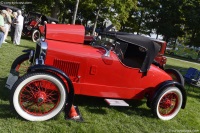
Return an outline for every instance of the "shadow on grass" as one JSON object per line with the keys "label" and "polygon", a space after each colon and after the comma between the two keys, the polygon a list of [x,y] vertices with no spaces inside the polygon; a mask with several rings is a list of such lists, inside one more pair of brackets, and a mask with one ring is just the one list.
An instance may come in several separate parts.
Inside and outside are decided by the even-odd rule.
{"label": "shadow on grass", "polygon": [[121,112],[127,115],[131,115],[135,114],[136,115],[148,117],[152,117],[152,114],[150,109],[141,107],[141,105],[146,104],[146,101],[138,100],[126,100],[126,102],[131,106],[127,107],[113,106],[109,106],[104,100],[104,98],[100,98],[94,97],[76,95],[75,98],[74,105],[80,106],[84,106],[87,111],[91,113],[100,114],[107,114],[107,113],[106,109],[117,110],[119,112]]}
{"label": "shadow on grass", "polygon": [[13,114],[13,110],[11,108],[9,104],[4,104],[0,103],[0,119],[14,118],[18,117],[14,112]]}
{"label": "shadow on grass", "polygon": [[35,45],[31,46],[18,45],[16,46],[18,47],[22,47],[28,49],[35,49]]}
{"label": "shadow on grass", "polygon": [[11,110],[10,104],[7,102],[4,101],[9,101],[10,91],[9,89],[5,88],[5,85],[7,78],[0,78],[0,87],[1,85],[0,90],[0,118],[4,119],[5,118],[12,118],[17,116],[12,112],[14,110]]}
{"label": "shadow on grass", "polygon": [[154,117],[153,116],[151,110],[151,109],[146,106],[146,100],[128,100],[127,103],[129,103],[130,108],[122,107],[115,107],[113,108],[120,112],[124,113],[129,116],[134,115],[132,114],[142,116],[150,118]]}
{"label": "shadow on grass", "polygon": [[[15,46],[20,47],[30,49],[35,49],[35,45],[31,46],[18,45]],[[11,45],[9,44],[14,45],[16,44],[12,44],[14,43],[10,40],[5,41],[9,43],[8,45]],[[26,38],[26,40],[30,41],[29,40],[31,39]],[[35,44],[35,43],[34,42],[34,44]]]}
{"label": "shadow on grass", "polygon": [[0,90],[0,99],[5,100],[9,100],[10,90],[5,87],[6,82],[7,78],[0,78],[0,87],[1,85]]}
{"label": "shadow on grass", "polygon": [[187,96],[193,98],[198,99],[200,102],[200,87],[193,87],[191,86],[187,91]]}
{"label": "shadow on grass", "polygon": [[31,36],[21,36],[21,39],[23,39],[31,41]]}
{"label": "shadow on grass", "polygon": [[102,108],[107,107],[108,107],[108,106],[104,100],[103,98],[92,97],[86,96],[76,95],[74,100],[74,104],[79,106],[83,106],[87,109],[86,110],[92,113],[99,114],[106,114],[106,111]]}

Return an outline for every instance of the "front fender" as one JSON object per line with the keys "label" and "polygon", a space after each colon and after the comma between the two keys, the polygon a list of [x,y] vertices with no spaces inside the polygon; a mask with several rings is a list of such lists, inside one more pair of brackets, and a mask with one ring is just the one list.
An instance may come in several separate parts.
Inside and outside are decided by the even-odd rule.
{"label": "front fender", "polygon": [[149,101],[150,103],[149,104],[151,105],[154,98],[155,100],[155,96],[156,98],[161,92],[164,88],[171,86],[175,86],[180,89],[181,92],[183,96],[183,100],[181,108],[184,109],[186,105],[187,97],[186,91],[184,87],[179,83],[178,82],[169,80],[170,81],[166,81],[162,83],[158,86],[158,88],[155,92],[153,96],[151,101]]}
{"label": "front fender", "polygon": [[[69,112],[73,103],[74,97],[74,87],[71,80],[70,79],[63,71],[57,68],[51,66],[43,65],[37,65],[29,67],[28,72],[43,71],[49,71],[54,72],[62,76],[67,81],[69,89],[68,96],[67,101],[66,99],[67,103],[65,109],[65,114],[69,114]],[[65,88],[67,91],[67,87],[65,84]]]}

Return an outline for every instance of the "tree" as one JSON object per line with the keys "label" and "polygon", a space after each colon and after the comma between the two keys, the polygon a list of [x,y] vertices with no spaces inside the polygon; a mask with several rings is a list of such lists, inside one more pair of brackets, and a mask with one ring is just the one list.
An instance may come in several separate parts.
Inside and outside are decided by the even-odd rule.
{"label": "tree", "polygon": [[[137,5],[137,7],[133,8],[130,12],[129,14],[128,21],[126,22],[121,30],[123,31],[136,32],[138,34],[149,34],[154,30],[156,25],[155,23],[158,21],[156,15],[157,15],[157,11],[159,7],[160,4],[159,4],[158,0],[150,1],[142,0],[138,0]],[[124,28],[125,27],[127,28]]]}
{"label": "tree", "polygon": [[[102,16],[106,14],[107,13],[103,11],[106,11],[104,10],[109,11],[105,9],[109,9],[114,1],[115,0],[84,0],[81,4],[82,6],[80,7],[88,9],[89,12],[86,13],[90,14],[95,14],[95,18],[93,27],[92,34],[94,35],[98,19],[100,15]],[[87,18],[87,20],[89,20],[92,18]],[[89,17],[87,14],[86,17]],[[94,15],[90,15],[92,16]]]}
{"label": "tree", "polygon": [[190,45],[200,46],[200,38],[199,40],[200,34],[200,23],[199,25],[200,19],[200,0],[184,0],[183,6],[182,8],[184,15],[185,19],[185,23],[184,28],[185,32],[187,32],[187,36],[186,36],[187,41],[186,43]]}
{"label": "tree", "polygon": [[108,17],[118,29],[121,29],[121,26],[124,26],[127,21],[129,17],[129,14],[132,9],[136,9],[137,1],[135,0],[129,0],[123,1],[119,0],[115,0],[114,3],[113,7],[112,5],[112,10],[110,10],[110,13]]}

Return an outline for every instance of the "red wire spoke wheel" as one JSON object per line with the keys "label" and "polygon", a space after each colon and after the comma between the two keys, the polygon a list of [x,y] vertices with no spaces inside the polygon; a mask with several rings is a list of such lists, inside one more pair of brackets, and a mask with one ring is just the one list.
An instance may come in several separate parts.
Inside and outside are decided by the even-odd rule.
{"label": "red wire spoke wheel", "polygon": [[66,91],[62,81],[61,82],[60,78],[53,74],[46,72],[42,72],[44,73],[33,73],[27,74],[20,78],[15,84],[12,91],[12,95],[11,104],[14,108],[17,113],[18,114],[23,118],[27,120],[34,121],[44,121],[50,119],[54,117],[61,112],[65,104],[66,98]]}
{"label": "red wire spoke wheel", "polygon": [[153,114],[162,120],[169,120],[173,118],[177,115],[180,110],[182,103],[183,100],[181,91],[176,87],[169,87],[165,89],[155,98],[152,108],[153,112]]}
{"label": "red wire spoke wheel", "polygon": [[178,102],[178,98],[176,94],[174,93],[167,93],[160,101],[159,106],[159,110],[160,114],[164,115],[162,116],[167,116],[172,114],[177,107]]}
{"label": "red wire spoke wheel", "polygon": [[37,80],[33,81],[23,87],[19,95],[20,104],[24,111],[28,113],[36,116],[40,116],[48,114],[50,112],[57,107],[60,101],[60,98],[59,89],[55,84],[50,81],[44,80]]}

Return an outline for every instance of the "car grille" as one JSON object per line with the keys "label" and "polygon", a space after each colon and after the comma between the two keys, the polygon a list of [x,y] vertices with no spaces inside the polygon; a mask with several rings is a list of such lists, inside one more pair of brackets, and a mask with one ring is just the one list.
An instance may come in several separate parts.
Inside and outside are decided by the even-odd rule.
{"label": "car grille", "polygon": [[66,73],[71,79],[73,78],[77,78],[78,76],[78,72],[80,65],[80,63],[78,62],[65,61],[58,59],[54,59],[53,66],[55,66],[55,67],[60,69]]}

